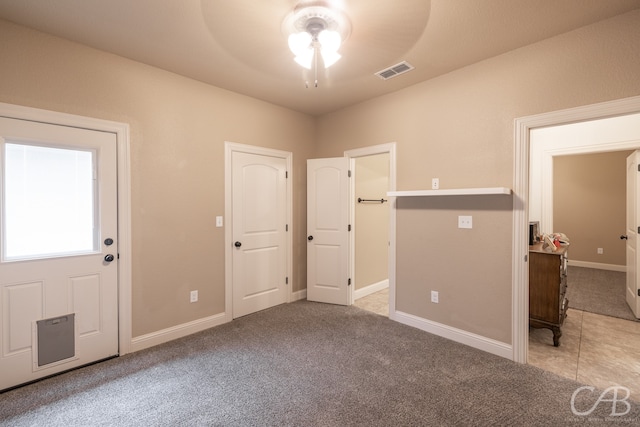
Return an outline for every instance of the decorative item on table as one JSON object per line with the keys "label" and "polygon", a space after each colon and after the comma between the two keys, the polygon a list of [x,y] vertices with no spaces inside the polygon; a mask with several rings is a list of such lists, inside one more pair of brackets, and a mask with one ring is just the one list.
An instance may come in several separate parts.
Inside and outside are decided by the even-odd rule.
{"label": "decorative item on table", "polygon": [[563,233],[553,233],[549,234],[543,234],[543,249],[549,251],[554,252],[558,250],[562,246],[568,246],[570,243],[569,238]]}

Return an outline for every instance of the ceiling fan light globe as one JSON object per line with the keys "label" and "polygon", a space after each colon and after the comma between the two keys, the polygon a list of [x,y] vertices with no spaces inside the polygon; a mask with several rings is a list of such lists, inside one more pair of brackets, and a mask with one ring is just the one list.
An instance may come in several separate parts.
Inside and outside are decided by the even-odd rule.
{"label": "ceiling fan light globe", "polygon": [[335,31],[327,30],[322,30],[318,35],[318,40],[322,46],[322,49],[328,51],[332,52],[336,52],[340,47],[342,41],[339,33]]}
{"label": "ceiling fan light globe", "polygon": [[305,32],[300,32],[289,35],[288,40],[288,44],[291,51],[297,56],[302,55],[309,47],[312,41],[312,37],[309,33]]}
{"label": "ceiling fan light globe", "polygon": [[323,49],[321,52],[325,68],[328,68],[334,64],[341,58],[340,54],[334,51],[327,51]]}
{"label": "ceiling fan light globe", "polygon": [[308,47],[308,48],[295,57],[294,59],[298,64],[307,69],[311,69],[313,59],[314,55],[314,49],[310,47]]}

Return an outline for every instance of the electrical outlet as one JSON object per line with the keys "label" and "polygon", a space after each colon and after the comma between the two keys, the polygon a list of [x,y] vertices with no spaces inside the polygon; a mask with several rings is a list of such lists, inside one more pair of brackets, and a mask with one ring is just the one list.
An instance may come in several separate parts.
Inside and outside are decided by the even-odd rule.
{"label": "electrical outlet", "polygon": [[431,291],[431,302],[434,303],[439,303],[439,292],[437,291]]}
{"label": "electrical outlet", "polygon": [[432,189],[435,190],[439,189],[439,178],[432,178]]}
{"label": "electrical outlet", "polygon": [[198,290],[194,290],[190,292],[190,302],[193,303],[198,301]]}
{"label": "electrical outlet", "polygon": [[597,248],[597,254],[603,254],[603,248]]}
{"label": "electrical outlet", "polygon": [[472,216],[458,216],[458,228],[472,229]]}

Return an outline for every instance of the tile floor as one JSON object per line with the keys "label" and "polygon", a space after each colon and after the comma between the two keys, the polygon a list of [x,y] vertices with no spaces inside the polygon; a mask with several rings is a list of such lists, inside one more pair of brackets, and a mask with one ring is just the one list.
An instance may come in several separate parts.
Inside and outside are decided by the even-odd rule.
{"label": "tile floor", "polygon": [[631,392],[632,400],[640,401],[640,323],[591,313],[573,309],[569,309],[562,331],[559,348],[553,346],[552,332],[547,329],[530,329],[529,338],[529,364],[571,379],[603,389],[615,385],[627,387]]}
{"label": "tile floor", "polygon": [[354,305],[357,307],[388,317],[389,315],[389,308],[388,304],[389,298],[389,291],[387,287],[386,289],[376,292],[365,297],[359,299],[355,301]]}
{"label": "tile floor", "polygon": [[[529,338],[529,364],[564,377],[603,389],[617,384],[629,388],[633,400],[640,401],[640,323],[591,313],[570,308],[562,330],[559,347],[553,347],[553,333],[547,329],[530,329]],[[388,317],[388,288],[357,300],[353,305]]]}

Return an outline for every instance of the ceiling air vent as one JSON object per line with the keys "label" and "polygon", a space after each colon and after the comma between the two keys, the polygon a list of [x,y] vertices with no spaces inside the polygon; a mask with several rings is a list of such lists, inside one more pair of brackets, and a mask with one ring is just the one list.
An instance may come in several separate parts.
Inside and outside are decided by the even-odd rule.
{"label": "ceiling air vent", "polygon": [[386,80],[407,72],[414,69],[414,67],[405,61],[402,62],[391,67],[387,68],[375,73],[379,77],[384,80]]}

